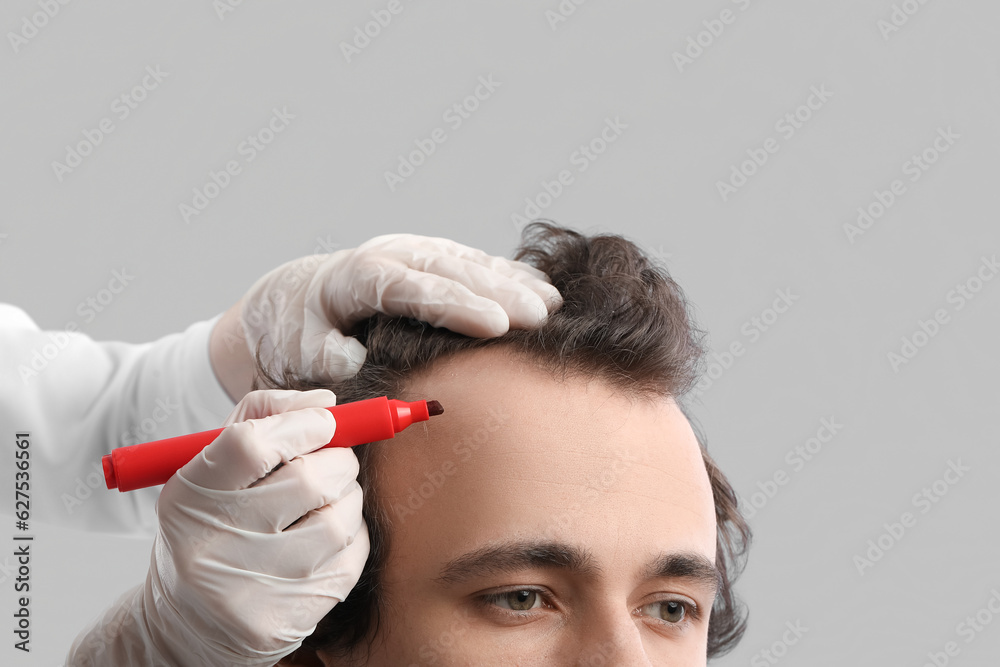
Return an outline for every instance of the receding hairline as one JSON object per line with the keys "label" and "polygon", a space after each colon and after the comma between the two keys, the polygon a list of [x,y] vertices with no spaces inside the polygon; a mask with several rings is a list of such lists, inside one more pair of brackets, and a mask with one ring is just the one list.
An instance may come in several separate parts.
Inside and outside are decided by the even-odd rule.
{"label": "receding hairline", "polygon": [[398,395],[389,397],[409,401],[434,398],[416,394],[412,388],[414,384],[441,370],[448,365],[459,363],[467,357],[492,353],[507,361],[525,365],[557,383],[577,381],[601,383],[613,390],[614,395],[651,406],[671,404],[681,409],[679,399],[668,392],[657,392],[613,381],[603,369],[595,370],[583,363],[572,359],[545,355],[544,351],[523,348],[516,342],[499,341],[493,344],[480,347],[464,348],[442,355],[419,367],[409,371],[399,379]]}

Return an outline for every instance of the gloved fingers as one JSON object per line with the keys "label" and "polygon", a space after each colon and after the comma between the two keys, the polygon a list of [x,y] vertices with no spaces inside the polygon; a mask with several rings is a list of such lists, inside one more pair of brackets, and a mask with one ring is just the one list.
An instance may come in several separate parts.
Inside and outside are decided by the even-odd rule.
{"label": "gloved fingers", "polygon": [[[529,264],[519,261],[503,259],[513,270],[509,275],[509,277],[523,284],[537,294],[546,305],[548,312],[553,312],[561,306],[563,301],[562,295],[556,287],[552,285],[549,276]],[[538,273],[542,277],[535,277]]]}
{"label": "gloved fingers", "polygon": [[290,526],[309,512],[338,501],[354,489],[359,468],[357,457],[350,448],[331,447],[293,458],[285,465],[276,470],[245,492],[250,495],[236,525],[243,530],[261,533],[278,533]]}
{"label": "gloved fingers", "polygon": [[226,426],[250,419],[258,419],[277,414],[313,407],[333,407],[336,403],[336,396],[332,391],[325,389],[316,389],[307,391],[285,390],[256,390],[245,395],[235,407],[222,425]]}
{"label": "gloved fingers", "polygon": [[[466,259],[442,255],[431,259],[425,265],[426,278],[409,278],[412,274],[407,274],[409,280],[413,280],[415,288],[427,289],[435,281],[447,286],[452,281],[462,285],[478,296],[495,301],[503,308],[509,318],[510,328],[534,328],[544,320],[551,306],[558,305],[553,301],[547,303],[545,298],[551,298],[553,292],[558,297],[558,291],[549,284],[532,279],[536,283],[548,288],[544,296],[529,286],[509,276],[482,265]],[[392,291],[407,292],[408,283],[396,283],[386,290],[385,298],[390,300]],[[422,296],[419,292],[415,297],[409,297],[418,306]],[[464,302],[459,298],[459,306]]]}
{"label": "gloved fingers", "polygon": [[339,568],[359,576],[368,555],[368,533],[362,514],[363,496],[360,486],[354,480],[346,493],[338,500],[309,512],[298,522],[281,532],[266,535],[260,534],[242,535],[240,548],[227,555],[225,572],[240,573],[239,577],[250,580],[260,580],[273,577],[286,580],[286,585],[303,585],[311,589],[318,576],[329,568]]}
{"label": "gloved fingers", "polygon": [[335,419],[329,410],[313,407],[234,424],[225,428],[216,439],[176,473],[193,484],[207,489],[230,490],[244,489],[263,477],[278,464],[315,450],[330,442],[335,432]]}
{"label": "gloved fingers", "polygon": [[[289,629],[284,634],[289,635],[304,628],[312,628],[339,602],[345,599],[358,582],[370,552],[369,533],[363,523],[353,542],[308,573],[305,577],[293,579],[268,573],[255,578],[261,589],[256,601],[267,600],[265,605],[256,605],[253,611],[253,620],[258,627],[249,634],[256,637],[272,635],[282,629]],[[239,609],[240,618],[247,618],[247,608]]]}
{"label": "gloved fingers", "polygon": [[501,257],[491,255],[480,249],[465,245],[451,239],[402,233],[377,236],[362,244],[354,251],[360,255],[391,256],[418,270],[426,270],[422,264],[425,259],[436,254],[443,254],[470,260],[511,276],[522,273],[544,282],[549,282],[548,277],[541,271],[529,265]]}
{"label": "gloved fingers", "polygon": [[[548,275],[527,263],[491,255],[479,249],[469,247],[447,239],[438,239],[452,250],[446,254],[428,256],[423,266],[410,266],[431,273],[439,273],[434,266],[439,258],[458,258],[521,284],[535,293],[548,307],[549,313],[562,304],[562,296],[552,284]],[[461,282],[460,278],[453,277]]]}
{"label": "gloved fingers", "polygon": [[313,339],[303,342],[302,351],[302,372],[312,379],[321,382],[339,382],[357,375],[367,356],[367,350],[356,338],[347,336],[336,329],[330,329],[327,324],[326,335],[315,344]]}
{"label": "gloved fingers", "polygon": [[479,265],[493,272],[521,283],[536,293],[544,302],[561,303],[561,296],[545,273],[527,263],[488,254],[483,250],[465,245],[450,239],[439,237],[425,237],[409,234],[399,234],[383,245],[381,251],[402,262],[410,268],[429,273],[437,273],[433,265],[438,258],[455,258]]}
{"label": "gloved fingers", "polygon": [[459,331],[468,335],[499,336],[511,326],[528,328],[536,326],[546,314],[562,305],[562,297],[544,273],[525,263],[494,256],[448,239],[402,234],[378,236],[358,247],[350,264],[350,281],[338,275],[339,266],[331,261],[326,271],[317,272],[317,280],[322,289],[313,284],[311,291],[323,301],[317,304],[333,323],[345,327],[380,310],[395,315],[413,315],[407,305],[418,300],[404,298],[399,306],[388,304],[384,294],[389,289],[407,290],[407,281],[422,274],[450,279],[463,285],[479,296],[490,298],[494,293],[519,295],[512,299],[505,299],[502,306],[515,324],[503,325],[500,317],[486,326],[482,334]]}
{"label": "gloved fingers", "polygon": [[486,338],[503,335],[510,329],[511,321],[503,306],[492,299],[478,295],[461,283],[411,269],[404,269],[398,280],[387,282],[380,286],[379,303],[380,308],[390,314],[404,315],[469,336]]}
{"label": "gloved fingers", "polygon": [[[352,481],[339,499],[309,512],[298,522],[285,529],[280,536],[287,544],[297,544],[311,553],[310,558],[302,559],[303,563],[307,560],[317,567],[325,563],[353,544],[365,526],[362,514],[363,494],[361,487],[356,481]],[[290,560],[284,568],[283,576],[296,578],[296,572],[289,569],[295,566]],[[306,576],[307,572],[299,572],[298,577]]]}
{"label": "gloved fingers", "polygon": [[[426,272],[434,272],[428,262],[440,256],[457,258],[478,264],[497,273],[521,282],[535,291],[544,300],[554,296],[558,298],[558,291],[553,288],[547,275],[538,269],[526,263],[488,254],[484,251],[443,237],[426,237],[408,234],[400,234],[388,244],[409,267]],[[429,251],[428,244],[434,249]]]}
{"label": "gloved fingers", "polygon": [[366,524],[362,523],[351,544],[347,546],[326,562],[318,572],[314,574],[313,579],[310,583],[311,589],[318,594],[323,594],[334,598],[342,602],[358,582],[370,553],[370,545],[369,534]]}

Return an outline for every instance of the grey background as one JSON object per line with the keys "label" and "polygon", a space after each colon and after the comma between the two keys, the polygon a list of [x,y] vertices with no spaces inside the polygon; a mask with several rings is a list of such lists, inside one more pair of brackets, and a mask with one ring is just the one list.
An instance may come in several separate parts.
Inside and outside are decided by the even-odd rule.
{"label": "grey background", "polygon": [[[542,214],[583,231],[623,233],[663,257],[692,300],[717,352],[740,340],[746,350],[691,404],[716,459],[744,499],[782,470],[788,478],[751,518],[756,540],[739,590],[752,612],[743,644],[719,665],[773,664],[760,651],[775,648],[783,665],[922,664],[953,640],[960,651],[948,664],[994,665],[1000,652],[1000,622],[968,638],[957,626],[984,608],[1000,582],[997,524],[997,333],[1000,280],[989,281],[959,311],[947,295],[1000,249],[994,202],[997,185],[1000,5],[983,0],[895,4],[919,9],[886,38],[877,22],[891,20],[894,2],[587,2],[552,30],[547,16],[559,3],[439,3],[402,1],[403,10],[349,64],[339,47],[388,3],[243,3],[221,17],[209,2],[142,3],[72,2],[15,52],[8,35],[0,46],[0,299],[24,307],[45,329],[74,322],[95,339],[152,340],[225,310],[266,270],[325,246],[347,248],[389,231],[444,236],[506,256],[519,239],[511,217],[565,168],[575,179]],[[0,663],[56,665],[84,621],[145,575],[151,541],[111,538],[40,526],[36,543],[33,653],[27,658],[10,647],[14,596],[9,579],[0,586]],[[185,223],[177,208],[238,154],[239,142],[264,127],[276,106],[296,116],[202,213]],[[383,174],[440,126],[449,138],[393,193]],[[725,202],[716,184],[770,136],[781,148]],[[51,165],[107,116],[116,129],[60,183]],[[883,216],[852,243],[843,229],[896,178],[907,187]],[[894,371],[887,357],[942,307],[951,318],[912,360]],[[573,152],[599,135],[606,118],[618,118],[629,127],[581,174],[570,161]],[[917,520],[880,560],[860,574],[854,560],[908,510]],[[475,90],[480,75],[502,84],[459,128],[451,129],[441,115]],[[123,121],[111,109],[112,101],[139,83],[148,65],[169,74]],[[76,309],[124,267],[135,279],[91,322]],[[844,427],[799,471],[784,458],[832,417]],[[833,94],[790,139],[777,132],[775,122],[805,103],[813,85]],[[961,136],[915,183],[902,165],[932,145],[939,127]],[[726,9],[735,19],[681,72],[673,57]],[[942,476],[951,459],[972,468],[923,514],[912,498]],[[755,342],[744,332],[784,288],[799,298]],[[16,0],[0,9],[2,31],[18,33],[40,5]],[[809,629],[794,645],[781,646],[787,621]]]}

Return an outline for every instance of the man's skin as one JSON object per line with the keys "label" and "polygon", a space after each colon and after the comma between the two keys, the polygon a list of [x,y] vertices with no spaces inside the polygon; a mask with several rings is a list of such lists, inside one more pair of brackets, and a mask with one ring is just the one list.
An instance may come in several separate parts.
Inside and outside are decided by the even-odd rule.
{"label": "man's skin", "polygon": [[403,400],[439,399],[446,411],[377,446],[377,488],[392,519],[390,555],[384,579],[388,602],[372,655],[363,651],[350,661],[320,655],[326,665],[705,665],[709,613],[715,596],[716,522],[710,484],[692,427],[672,400],[627,397],[599,380],[557,378],[525,358],[496,348],[464,352],[440,361],[410,379]]}

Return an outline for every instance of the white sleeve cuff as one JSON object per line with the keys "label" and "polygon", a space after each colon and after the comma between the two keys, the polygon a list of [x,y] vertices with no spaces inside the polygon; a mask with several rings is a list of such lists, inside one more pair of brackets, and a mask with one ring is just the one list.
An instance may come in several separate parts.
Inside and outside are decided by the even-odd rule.
{"label": "white sleeve cuff", "polygon": [[211,333],[217,321],[221,318],[221,313],[210,320],[194,323],[184,332],[182,347],[179,352],[181,368],[186,370],[183,376],[186,387],[185,395],[191,397],[186,402],[192,412],[199,415],[199,421],[203,420],[220,426],[236,405],[219,381],[212,368],[209,350]]}

